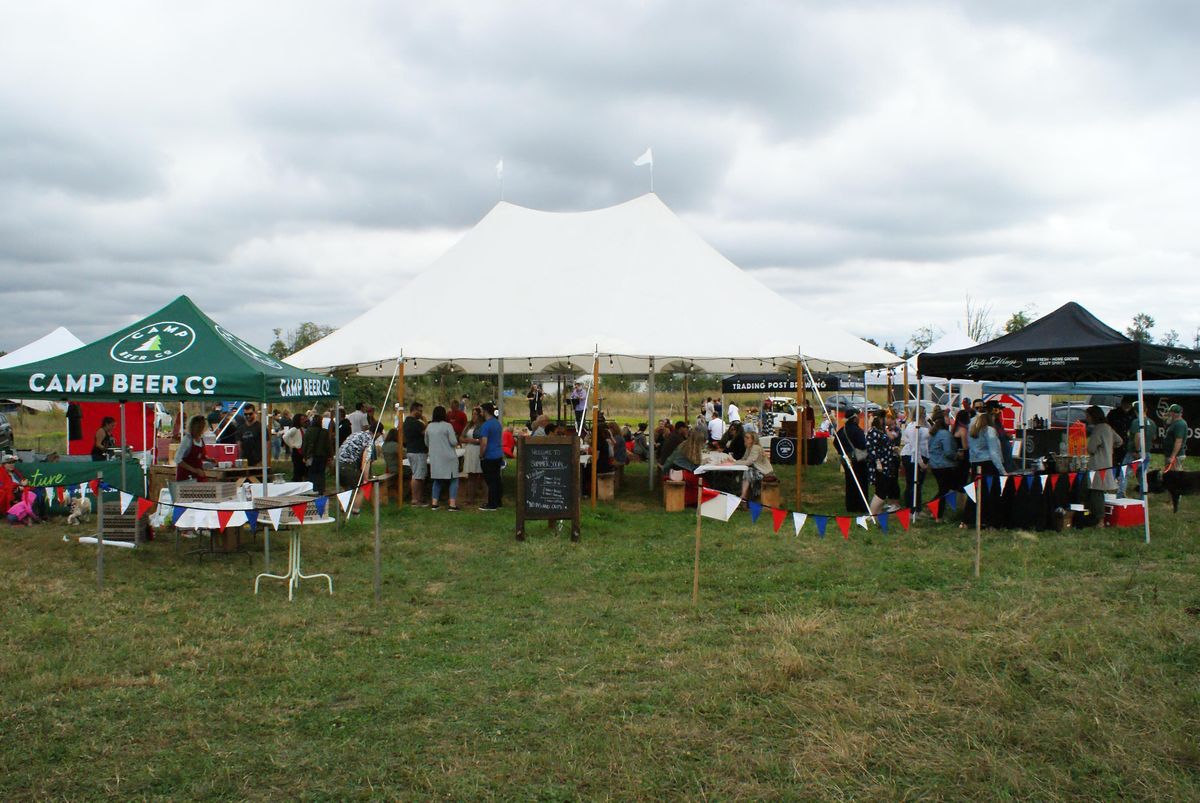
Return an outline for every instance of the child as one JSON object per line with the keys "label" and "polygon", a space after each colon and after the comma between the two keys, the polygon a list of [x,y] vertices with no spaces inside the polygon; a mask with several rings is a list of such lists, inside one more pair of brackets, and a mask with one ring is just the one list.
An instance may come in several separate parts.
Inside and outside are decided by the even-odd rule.
{"label": "child", "polygon": [[15,502],[9,507],[6,518],[11,524],[28,526],[39,521],[34,513],[35,493],[23,483],[15,491],[14,496]]}

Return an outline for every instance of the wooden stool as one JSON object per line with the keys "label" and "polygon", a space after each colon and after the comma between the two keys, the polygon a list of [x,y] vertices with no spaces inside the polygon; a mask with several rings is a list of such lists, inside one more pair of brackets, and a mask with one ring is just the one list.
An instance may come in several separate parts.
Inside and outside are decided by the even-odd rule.
{"label": "wooden stool", "polygon": [[663,481],[663,491],[664,507],[667,512],[683,512],[685,505],[685,485],[684,481],[670,480]]}
{"label": "wooden stool", "polygon": [[597,501],[612,501],[615,497],[615,475],[613,471],[606,473],[602,473],[597,475]]}
{"label": "wooden stool", "polygon": [[614,466],[615,482],[615,488],[618,492],[623,484],[624,465],[619,464]]}
{"label": "wooden stool", "polygon": [[777,479],[771,476],[763,477],[759,502],[765,506],[776,508],[780,508],[781,494],[780,484]]}

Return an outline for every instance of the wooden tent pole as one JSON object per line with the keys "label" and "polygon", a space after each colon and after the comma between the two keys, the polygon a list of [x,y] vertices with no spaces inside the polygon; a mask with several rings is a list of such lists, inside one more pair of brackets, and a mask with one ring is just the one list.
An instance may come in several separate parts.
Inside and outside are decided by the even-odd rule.
{"label": "wooden tent pole", "polygon": [[400,423],[401,429],[399,440],[398,457],[398,469],[396,481],[397,485],[397,506],[402,509],[404,505],[404,478],[403,463],[405,456],[403,429],[405,410],[405,359],[401,356],[397,370],[397,403],[400,408],[401,419]]}
{"label": "wooden tent pole", "polygon": [[593,405],[592,414],[591,465],[590,487],[591,491],[591,505],[594,509],[597,504],[598,470],[598,454],[599,392],[599,361],[598,352],[594,356],[593,372],[592,401]]}
{"label": "wooden tent pole", "polygon": [[802,501],[804,450],[805,437],[804,430],[804,411],[802,405],[804,383],[802,373],[802,359],[798,349],[798,354],[795,372],[796,376],[796,389],[795,393],[796,405],[796,447],[794,451],[795,457],[795,499],[796,509],[800,508]]}

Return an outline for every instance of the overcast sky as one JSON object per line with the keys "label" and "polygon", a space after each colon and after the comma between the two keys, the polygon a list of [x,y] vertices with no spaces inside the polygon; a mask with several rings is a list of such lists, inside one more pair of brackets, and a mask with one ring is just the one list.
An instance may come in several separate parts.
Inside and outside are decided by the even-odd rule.
{"label": "overcast sky", "polygon": [[[647,191],[647,172],[631,161],[652,145],[657,194],[721,252],[774,288],[857,334],[902,344],[919,325],[949,330],[961,325],[966,295],[993,306],[997,323],[1024,306],[1043,313],[1076,299],[1118,329],[1143,310],[1190,345],[1200,323],[1196,275],[1200,259],[1200,2],[744,2],[448,3],[350,2],[26,3],[8,0],[0,8],[0,349],[13,349],[63,324],[88,341],[187,293],[215,319],[260,346],[303,320],[342,325],[432,261],[498,201],[495,161],[504,159],[506,199],[536,209],[581,210],[619,203]],[[680,310],[721,309],[731,323],[752,326],[754,299],[728,298],[679,277]],[[480,292],[447,278],[447,326],[455,325],[454,294]],[[511,276],[541,299],[544,278]],[[639,288],[613,288],[615,310]]]}

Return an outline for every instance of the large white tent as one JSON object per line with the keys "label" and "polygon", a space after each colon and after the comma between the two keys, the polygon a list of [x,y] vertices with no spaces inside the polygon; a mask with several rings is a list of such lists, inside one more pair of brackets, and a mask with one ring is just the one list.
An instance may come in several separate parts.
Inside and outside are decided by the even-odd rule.
{"label": "large white tent", "polygon": [[[86,345],[64,327],[60,326],[46,335],[30,343],[0,357],[0,369],[13,367],[58,356]],[[13,401],[29,408],[46,412],[57,408],[57,403],[49,400],[14,400]]]}
{"label": "large white tent", "polygon": [[[920,354],[927,352],[935,353],[973,347],[979,344],[960,330],[955,329],[936,340],[925,349],[907,359],[909,383],[917,382],[917,360]],[[876,370],[867,373],[867,383],[871,385],[887,385],[889,371],[885,370]],[[890,369],[893,383],[903,383],[903,364]],[[923,381],[927,383],[945,383],[950,380],[946,378],[930,377],[923,377]]]}
{"label": "large white tent", "polygon": [[733,264],[689,228],[653,193],[608,208],[576,213],[545,212],[500,202],[447,252],[391,296],[325,338],[289,357],[289,363],[316,371],[351,368],[364,375],[391,375],[400,357],[409,376],[447,365],[475,374],[518,374],[590,372],[597,352],[601,373],[643,375],[648,372],[692,368],[713,372],[767,372],[793,369],[799,351],[814,371],[859,371],[899,363],[900,358],[822,321],[812,309],[784,298]]}

